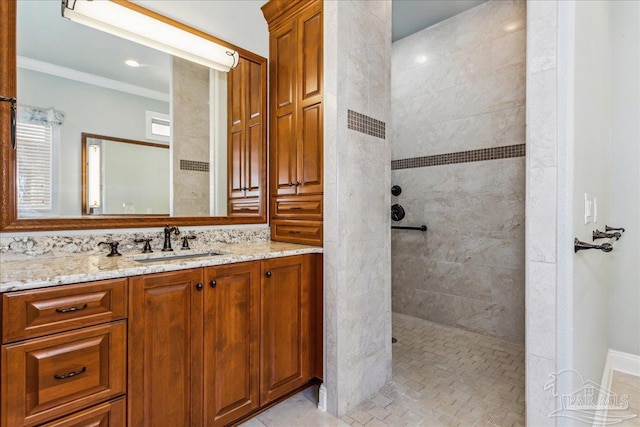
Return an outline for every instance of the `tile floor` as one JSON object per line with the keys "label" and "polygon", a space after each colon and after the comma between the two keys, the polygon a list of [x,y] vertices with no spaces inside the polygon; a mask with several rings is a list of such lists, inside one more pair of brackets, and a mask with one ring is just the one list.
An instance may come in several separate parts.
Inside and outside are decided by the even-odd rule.
{"label": "tile floor", "polygon": [[629,396],[629,405],[627,411],[616,411],[615,416],[635,416],[624,421],[617,425],[626,427],[629,426],[640,426],[640,377],[619,372],[614,371],[612,377],[611,391],[620,396],[626,394]]}
{"label": "tile floor", "polygon": [[345,416],[339,419],[316,410],[316,390],[308,390],[289,399],[244,424],[245,427],[358,426],[524,426],[524,347],[520,345],[400,314],[393,313],[393,336],[399,340],[393,347],[393,379],[377,393]]}

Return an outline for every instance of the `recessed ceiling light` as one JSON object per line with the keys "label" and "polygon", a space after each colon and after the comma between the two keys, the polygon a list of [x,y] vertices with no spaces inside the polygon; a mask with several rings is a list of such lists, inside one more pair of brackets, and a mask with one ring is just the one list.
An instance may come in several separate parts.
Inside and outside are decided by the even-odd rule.
{"label": "recessed ceiling light", "polygon": [[128,66],[136,68],[141,66],[140,65],[137,61],[132,59],[129,59],[125,61],[125,64]]}
{"label": "recessed ceiling light", "polygon": [[424,64],[427,62],[428,58],[426,55],[418,55],[417,57],[416,55],[415,62],[418,64]]}

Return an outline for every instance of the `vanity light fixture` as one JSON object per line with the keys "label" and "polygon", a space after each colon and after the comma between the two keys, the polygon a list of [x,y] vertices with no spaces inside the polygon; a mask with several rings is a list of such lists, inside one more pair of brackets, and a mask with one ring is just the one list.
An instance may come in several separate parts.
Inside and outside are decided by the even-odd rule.
{"label": "vanity light fixture", "polygon": [[127,0],[62,0],[62,16],[74,21],[91,27],[182,58],[219,71],[227,72],[238,64],[239,58],[238,52],[174,25],[153,16],[153,13]]}
{"label": "vanity light fixture", "polygon": [[88,202],[87,204],[89,208],[99,208],[101,205],[101,193],[100,189],[101,185],[101,154],[100,145],[94,144],[89,144],[87,152],[87,161],[88,163],[87,168],[88,180],[87,184],[88,188]]}

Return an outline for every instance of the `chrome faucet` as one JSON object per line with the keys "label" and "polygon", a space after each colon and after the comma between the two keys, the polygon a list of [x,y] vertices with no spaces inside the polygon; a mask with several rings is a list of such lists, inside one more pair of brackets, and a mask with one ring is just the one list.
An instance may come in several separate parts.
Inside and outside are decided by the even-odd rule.
{"label": "chrome faucet", "polygon": [[171,235],[172,231],[176,236],[180,234],[179,228],[175,226],[171,226],[171,227],[167,224],[164,229],[164,243],[162,251],[173,251],[172,247],[171,246]]}

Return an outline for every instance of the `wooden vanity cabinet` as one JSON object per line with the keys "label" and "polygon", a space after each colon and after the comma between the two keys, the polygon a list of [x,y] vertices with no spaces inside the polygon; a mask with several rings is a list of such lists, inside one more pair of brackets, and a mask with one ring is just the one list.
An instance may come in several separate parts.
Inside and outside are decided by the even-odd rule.
{"label": "wooden vanity cabinet", "polygon": [[270,259],[262,262],[261,307],[260,338],[261,349],[260,368],[260,395],[262,404],[272,401],[294,390],[308,382],[310,378],[310,345],[312,337],[311,321],[310,288],[312,277],[312,258],[308,256],[294,256],[290,257]]}
{"label": "wooden vanity cabinet", "polygon": [[[322,0],[305,0],[270,0],[261,8],[269,25],[270,37],[270,218],[273,240],[320,245],[322,241],[323,147],[323,101]],[[298,220],[297,228],[288,226],[279,227],[285,221],[289,224]]]}
{"label": "wooden vanity cabinet", "polygon": [[296,390],[308,383],[318,371],[310,369],[311,360],[322,360],[311,354],[311,350],[322,352],[321,346],[314,346],[317,323],[312,317],[318,304],[311,301],[319,255],[310,254],[141,276],[130,279],[129,344],[129,426],[201,425],[212,426],[227,425]]}
{"label": "wooden vanity cabinet", "polygon": [[138,276],[130,278],[129,347],[129,401],[128,412],[129,426],[202,426],[203,348],[203,269],[190,269],[179,271]]}
{"label": "wooden vanity cabinet", "polygon": [[102,281],[2,294],[2,331],[0,403],[0,425],[5,427],[47,425],[64,426],[79,426],[100,425],[116,427],[123,426],[127,373],[127,278]]}
{"label": "wooden vanity cabinet", "polygon": [[260,406],[259,389],[259,353],[260,275],[260,261],[205,268],[205,284],[208,288],[204,293],[204,394],[205,426],[223,426],[254,411]]}

